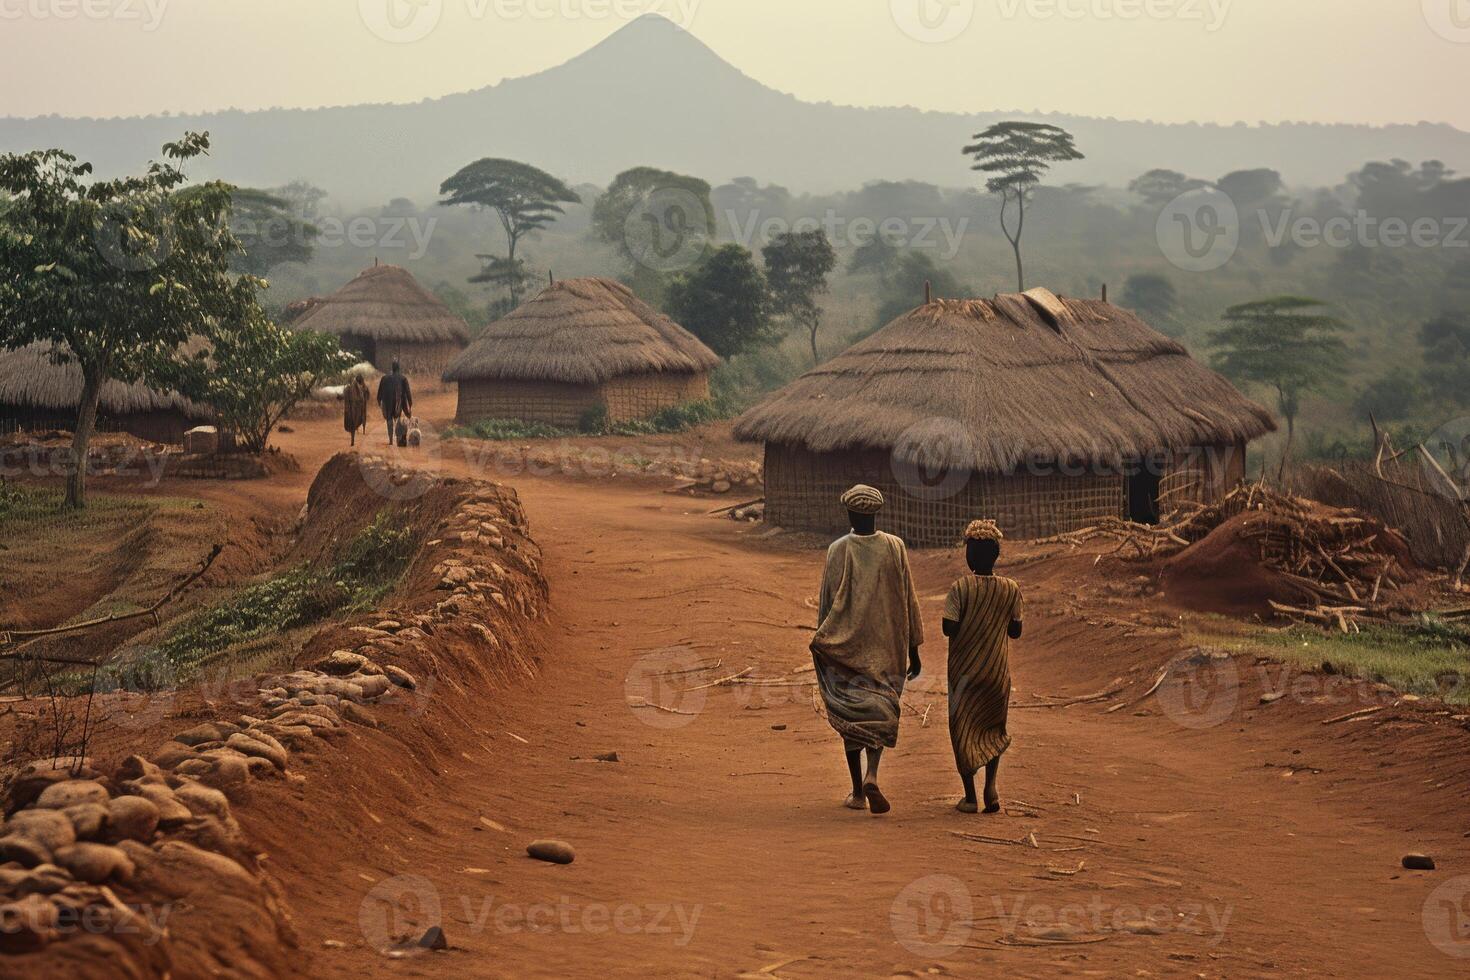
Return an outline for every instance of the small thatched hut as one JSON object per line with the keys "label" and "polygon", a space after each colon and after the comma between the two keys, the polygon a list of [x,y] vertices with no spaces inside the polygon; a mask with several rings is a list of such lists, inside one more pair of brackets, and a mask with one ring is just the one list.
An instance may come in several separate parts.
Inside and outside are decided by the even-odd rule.
{"label": "small thatched hut", "polygon": [[343,349],[356,353],[385,373],[395,359],[399,361],[405,374],[438,378],[450,360],[463,351],[468,341],[467,324],[441,301],[424,289],[406,269],[389,265],[373,265],[329,297],[306,304],[307,310],[290,323],[292,329],[326,332],[338,337]]}
{"label": "small thatched hut", "polygon": [[[56,364],[50,344],[38,343],[10,351],[0,351],[0,431],[52,429],[74,429],[83,387],[81,369],[74,363]],[[100,393],[97,425],[98,431],[122,431],[158,443],[182,444],[185,430],[213,421],[212,411],[174,391],[159,392],[142,385],[108,381]]]}
{"label": "small thatched hut", "polygon": [[882,525],[918,546],[943,546],[957,541],[970,518],[991,517],[1012,537],[1035,538],[1084,527],[1108,516],[1154,522],[1162,509],[1190,500],[1208,501],[1243,478],[1246,443],[1276,428],[1269,413],[1130,312],[1103,301],[1061,299],[1040,289],[983,300],[940,300],[925,304],[792,383],[737,420],[736,437],[765,443],[766,520],[777,525],[836,533],[847,528],[838,495],[857,481],[879,487],[889,499]]}
{"label": "small thatched hut", "polygon": [[538,421],[566,427],[576,426],[588,412],[604,407],[611,422],[644,418],[665,407],[709,398],[708,373],[720,360],[706,345],[666,316],[639,300],[625,285],[603,277],[558,281],[488,328],[445,372],[444,380],[459,383],[458,420],[463,424],[492,417]]}

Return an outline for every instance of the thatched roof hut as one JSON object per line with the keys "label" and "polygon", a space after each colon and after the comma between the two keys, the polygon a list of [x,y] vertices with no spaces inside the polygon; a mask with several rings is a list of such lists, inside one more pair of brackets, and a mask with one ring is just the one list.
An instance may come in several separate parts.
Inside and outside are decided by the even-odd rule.
{"label": "thatched roof hut", "polygon": [[[74,428],[83,387],[82,371],[74,362],[58,363],[51,344],[37,343],[14,350],[0,352],[0,429]],[[181,443],[186,429],[213,420],[209,407],[194,402],[175,391],[161,392],[144,385],[107,381],[100,392],[97,427],[104,431],[125,431],[156,442]]]}
{"label": "thatched roof hut", "polygon": [[836,495],[859,478],[884,488],[892,498],[885,522],[920,544],[951,544],[971,517],[993,516],[1013,535],[1038,536],[1073,529],[1109,515],[1153,519],[1161,505],[1208,497],[1243,475],[1245,444],[1276,427],[1269,413],[1132,313],[1103,301],[1063,299],[1041,289],[984,300],[937,300],[913,310],[837,357],[802,376],[741,417],[734,431],[738,438],[766,443],[767,520],[789,526],[839,531],[846,525]]}
{"label": "thatched roof hut", "polygon": [[718,356],[684,328],[637,298],[627,286],[604,277],[558,281],[496,323],[450,364],[443,377],[460,385],[459,418],[463,423],[489,418],[524,419],[574,427],[588,411],[604,408],[612,421],[647,417],[661,408],[708,398],[708,372],[720,362]]}
{"label": "thatched roof hut", "polygon": [[303,304],[307,307],[290,325],[295,330],[313,330],[337,335],[344,349],[356,352],[380,370],[387,371],[394,359],[399,360],[405,373],[438,377],[447,363],[468,343],[468,329],[464,321],[437,298],[422,287],[406,269],[389,265],[373,265],[330,296]]}

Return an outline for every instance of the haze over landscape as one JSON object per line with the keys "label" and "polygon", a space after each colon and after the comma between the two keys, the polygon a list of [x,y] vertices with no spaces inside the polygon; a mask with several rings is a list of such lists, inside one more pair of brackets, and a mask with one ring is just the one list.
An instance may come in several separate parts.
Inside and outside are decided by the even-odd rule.
{"label": "haze over landscape", "polygon": [[[959,41],[925,44],[901,33],[883,8],[885,50],[903,51],[902,57],[848,62],[843,73],[800,88],[829,91],[843,77],[853,82],[850,94],[818,103],[779,91],[722,58],[694,34],[657,13],[641,17],[564,63],[492,85],[406,104],[384,104],[382,87],[362,83],[359,99],[338,87],[314,86],[347,104],[332,108],[195,111],[114,119],[20,118],[41,99],[19,80],[35,50],[23,45],[3,71],[15,81],[1,107],[0,150],[65,145],[110,173],[134,166],[182,129],[209,129],[217,150],[197,171],[247,185],[270,186],[301,178],[324,187],[340,202],[361,205],[399,196],[426,201],[447,172],[492,146],[499,155],[532,160],[574,182],[605,183],[626,167],[649,163],[718,180],[748,174],[804,192],[853,188],[871,180],[920,180],[955,187],[971,183],[955,139],[1003,118],[1041,119],[1069,129],[1088,150],[1087,160],[1068,171],[1067,180],[1121,186],[1151,166],[1202,174],[1275,165],[1289,185],[1329,186],[1342,180],[1353,162],[1374,159],[1442,160],[1456,169],[1470,168],[1470,134],[1445,122],[1419,122],[1425,112],[1404,113],[1352,94],[1345,79],[1337,99],[1309,106],[1318,114],[1309,121],[1222,125],[1197,119],[1229,117],[1218,101],[1227,92],[1239,118],[1266,118],[1290,91],[1318,88],[1308,73],[1289,83],[1256,77],[1260,54],[1231,30],[1261,34],[1260,7],[1237,1],[1216,33],[1193,21],[1102,23],[1105,38],[1127,27],[1117,45],[1091,43],[1081,64],[1054,42],[1076,28],[1071,20],[1002,22],[1018,51],[1035,44],[1023,67],[988,58],[977,21]],[[925,53],[939,81],[956,79],[919,108],[855,108],[852,102],[881,106],[896,84],[873,90],[870,81],[920,69],[904,60]],[[392,44],[372,36],[360,23],[336,24],[376,75],[393,74],[402,61],[452,32],[450,20],[420,43]],[[1467,50],[1436,36],[1419,16],[1404,16],[1392,22],[1422,35],[1415,76],[1431,95],[1455,90],[1434,82],[1446,59]],[[1124,67],[1129,97],[1104,116],[1065,111],[1115,75]],[[251,79],[296,73],[287,53],[325,60],[326,35],[302,53],[285,42],[256,61]],[[1155,56],[1183,44],[1183,32],[1214,58],[1200,58],[1187,77],[1147,70]],[[1019,113],[1015,81],[1039,75],[1068,81],[1047,103],[1034,94]],[[1280,15],[1272,30],[1289,30],[1308,5],[1341,13],[1356,7],[1313,3],[1269,6]],[[1166,122],[1143,122],[1160,92],[1172,93]],[[953,56],[963,52],[983,59],[981,78],[959,70]],[[608,22],[571,21],[563,35],[581,39]],[[459,70],[491,76],[495,70],[472,56]],[[153,113],[176,109],[179,96],[157,96]],[[1329,61],[1343,65],[1351,53],[1339,45]],[[1460,102],[1451,98],[1440,118],[1455,118]],[[1357,40],[1377,16],[1352,23]],[[201,53],[170,50],[168,57],[198,58]],[[820,33],[808,32],[803,43],[822,45]]]}

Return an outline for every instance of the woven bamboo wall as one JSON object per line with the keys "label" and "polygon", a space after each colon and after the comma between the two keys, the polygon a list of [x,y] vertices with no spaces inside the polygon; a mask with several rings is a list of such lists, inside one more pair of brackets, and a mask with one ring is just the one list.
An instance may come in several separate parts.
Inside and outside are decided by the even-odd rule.
{"label": "woven bamboo wall", "polygon": [[[943,547],[958,542],[968,521],[982,517],[996,520],[1009,536],[1021,539],[1045,537],[1095,524],[1100,518],[1125,516],[1125,479],[1117,472],[1021,472],[1013,474],[954,474],[918,488],[909,476],[901,485],[888,453],[880,451],[843,454],[815,454],[792,446],[765,446],[766,520],[778,526],[836,534],[847,531],[847,518],[839,496],[854,483],[867,483],[882,491],[887,501],[879,526],[904,538],[913,547]],[[1236,452],[1220,451],[1166,460],[1160,492],[1173,491],[1169,503],[1210,499],[1239,480],[1244,471],[1244,446]],[[1218,473],[1210,470],[1213,461],[1219,461]]]}
{"label": "woven bamboo wall", "polygon": [[614,422],[645,418],[660,409],[709,397],[708,375],[702,374],[642,374],[619,376],[599,386],[526,381],[478,381],[461,383],[457,419],[461,425],[488,418],[520,419],[543,422],[567,428],[577,428],[587,410],[606,405],[609,419]]}
{"label": "woven bamboo wall", "polygon": [[606,382],[602,389],[610,420],[615,422],[646,418],[661,409],[690,402],[709,399],[708,374],[651,373],[619,376]]}
{"label": "woven bamboo wall", "polygon": [[[99,412],[95,432],[125,432],[147,441],[175,445],[182,444],[184,431],[202,423],[190,420],[176,411],[156,412],[115,415]],[[72,410],[59,411],[0,404],[0,432],[56,430],[72,431],[76,424],[76,412]]]}
{"label": "woven bamboo wall", "polygon": [[575,385],[549,382],[508,380],[490,381],[460,382],[456,421],[463,425],[486,419],[520,419],[545,423],[565,428],[576,428],[586,412],[602,403],[598,389],[591,385]]}
{"label": "woven bamboo wall", "polygon": [[463,345],[452,342],[418,344],[381,341],[376,344],[374,367],[387,374],[395,358],[399,361],[403,373],[410,378],[416,390],[427,390],[442,384],[442,375],[451,360],[463,350]]}

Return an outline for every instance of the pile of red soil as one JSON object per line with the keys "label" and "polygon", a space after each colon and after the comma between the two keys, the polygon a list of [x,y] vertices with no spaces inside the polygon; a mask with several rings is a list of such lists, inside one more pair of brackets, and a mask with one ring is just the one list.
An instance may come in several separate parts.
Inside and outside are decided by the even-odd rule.
{"label": "pile of red soil", "polygon": [[1160,578],[1165,598],[1173,605],[1193,610],[1235,616],[1272,615],[1271,601],[1292,605],[1312,600],[1304,590],[1264,562],[1257,542],[1243,534],[1244,528],[1259,517],[1258,512],[1246,511],[1231,518],[1199,541],[1168,559],[1163,566]]}

